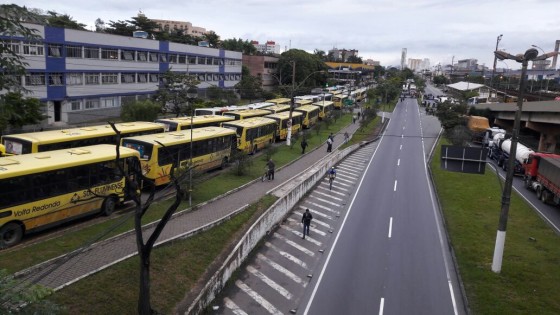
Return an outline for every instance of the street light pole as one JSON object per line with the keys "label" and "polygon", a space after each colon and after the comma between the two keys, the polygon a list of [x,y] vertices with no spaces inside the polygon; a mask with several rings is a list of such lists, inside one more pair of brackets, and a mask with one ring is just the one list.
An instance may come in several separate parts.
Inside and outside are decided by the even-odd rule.
{"label": "street light pole", "polygon": [[189,102],[189,106],[191,111],[190,124],[190,141],[189,164],[189,187],[188,191],[189,195],[189,207],[192,207],[192,193],[193,189],[192,178],[193,160],[192,162],[193,154],[193,129],[194,109],[193,102],[198,93],[197,89],[192,87],[187,88],[187,97]]}
{"label": "street light pole", "polygon": [[528,61],[544,60],[557,54],[557,52],[545,54],[538,56],[538,51],[533,48],[527,50],[524,54],[519,54],[515,56],[505,52],[496,50],[494,53],[499,60],[510,59],[522,63],[522,68],[517,105],[517,109],[514,122],[512,138],[507,167],[506,177],[502,194],[501,209],[497,234],[492,265],[492,271],[498,274],[501,270],[505,240],[509,208],[510,204],[514,169],[517,146],[520,128],[520,123],[522,111],[523,99],[523,95],[526,85],[526,76]]}
{"label": "street light pole", "polygon": [[[497,61],[497,56],[495,55],[493,66],[493,69],[491,79],[491,89],[494,89],[494,77],[496,69]],[[501,41],[503,34],[500,34],[497,38],[495,51],[498,51],[498,46],[500,41]],[[497,96],[497,91],[496,93],[496,98]]]}

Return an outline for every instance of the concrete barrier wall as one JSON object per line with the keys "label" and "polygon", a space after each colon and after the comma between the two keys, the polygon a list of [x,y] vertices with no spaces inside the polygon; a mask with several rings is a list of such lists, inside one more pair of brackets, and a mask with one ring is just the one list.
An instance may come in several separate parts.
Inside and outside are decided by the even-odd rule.
{"label": "concrete barrier wall", "polygon": [[199,314],[209,305],[221,291],[231,276],[241,265],[262,238],[266,235],[279,223],[284,219],[299,200],[310,190],[315,186],[315,184],[326,176],[328,169],[349,154],[360,147],[360,143],[342,150],[338,150],[326,156],[317,162],[301,174],[290,179],[270,193],[280,198],[249,228],[249,229],[232,251],[216,273],[212,276],[210,280],[191,304],[185,314]]}

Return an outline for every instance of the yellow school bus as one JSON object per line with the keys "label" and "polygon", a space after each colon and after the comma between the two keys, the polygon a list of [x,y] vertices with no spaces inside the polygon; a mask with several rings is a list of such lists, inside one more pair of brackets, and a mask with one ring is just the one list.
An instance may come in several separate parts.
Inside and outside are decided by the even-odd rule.
{"label": "yellow school bus", "polygon": [[[65,129],[16,134],[2,136],[1,142],[6,148],[6,154],[10,155],[17,154],[15,155],[49,151],[54,150],[100,144],[116,144],[117,140],[116,134],[109,124],[93,126]],[[164,125],[152,122],[128,122],[126,123],[118,123],[114,125],[121,133],[121,137],[158,133],[164,132]]]}
{"label": "yellow school bus", "polygon": [[304,115],[303,118],[302,124],[303,128],[308,129],[315,125],[317,122],[319,114],[320,109],[318,106],[310,105],[305,105],[294,109],[295,112],[300,112]]}
{"label": "yellow school bus", "polygon": [[282,112],[289,111],[291,106],[289,105],[275,105],[265,108],[266,111],[267,109],[270,113],[275,114],[273,113],[278,113]]}
{"label": "yellow school bus", "polygon": [[294,107],[296,108],[304,106],[313,104],[313,100],[309,99],[296,99],[294,103]]}
{"label": "yellow school bus", "polygon": [[334,103],[331,101],[318,101],[320,102],[313,103],[313,105],[319,107],[319,116],[318,116],[320,120],[330,117],[331,113],[334,108]]}
{"label": "yellow school bus", "polygon": [[235,132],[229,129],[218,127],[204,127],[185,130],[162,133],[158,134],[124,138],[121,142],[122,146],[133,149],[139,152],[141,161],[143,174],[157,186],[163,185],[170,182],[170,173],[173,161],[176,159],[179,167],[187,167],[191,166],[198,171],[205,171],[216,168],[222,168],[228,163],[231,156],[232,147],[235,143]]}
{"label": "yellow school bus", "polygon": [[200,116],[195,116],[191,117],[189,116],[172,118],[158,119],[155,121],[165,126],[165,131],[177,131],[189,129],[194,128],[198,128],[211,126],[215,126],[219,127],[224,122],[231,121],[235,119],[232,117],[217,115],[202,115]]}
{"label": "yellow school bus", "polygon": [[290,105],[291,103],[291,99],[289,98],[275,98],[277,99],[266,100],[266,102],[273,103],[276,105]]}
{"label": "yellow school bus", "polygon": [[242,110],[230,111],[225,113],[222,115],[228,117],[232,117],[236,120],[241,120],[249,118],[258,117],[262,117],[271,113],[268,111],[264,109],[244,109],[246,110]]}
{"label": "yellow school bus", "polygon": [[246,153],[253,154],[267,145],[273,143],[276,136],[276,129],[277,131],[276,121],[270,118],[260,117],[251,118],[224,123],[221,125],[225,128],[229,128],[236,131],[237,139],[237,149]]}
{"label": "yellow school bus", "polygon": [[127,193],[136,192],[136,188],[126,188],[125,176],[137,187],[136,180],[141,171],[138,151],[121,148],[118,162],[124,171],[124,175],[118,170],[116,156],[116,145],[98,145],[10,156],[0,158],[0,219],[0,248],[16,245],[26,233],[37,231],[98,212],[109,216],[114,210],[116,205],[133,197]]}
{"label": "yellow school bus", "polygon": [[333,104],[335,109],[342,109],[344,105],[344,101],[348,98],[348,95],[347,94],[339,93],[333,95]]}
{"label": "yellow school bus", "polygon": [[[276,140],[284,140],[287,138],[288,130],[288,122],[290,114],[289,112],[282,112],[274,114],[267,115],[264,117],[274,119],[277,123]],[[293,111],[292,113],[291,134],[294,135],[302,128],[303,114],[300,112]]]}

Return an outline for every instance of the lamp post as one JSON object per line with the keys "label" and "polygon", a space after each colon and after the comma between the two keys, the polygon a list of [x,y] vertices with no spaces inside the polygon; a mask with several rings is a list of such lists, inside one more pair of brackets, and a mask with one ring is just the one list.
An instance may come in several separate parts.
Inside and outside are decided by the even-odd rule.
{"label": "lamp post", "polygon": [[190,120],[190,141],[189,164],[189,191],[188,189],[189,197],[189,207],[193,206],[192,205],[192,187],[193,189],[192,180],[192,174],[193,164],[192,160],[193,154],[193,127],[194,107],[193,100],[198,96],[198,92],[197,88],[193,87],[189,87],[187,90],[187,98],[189,103],[191,119]]}
{"label": "lamp post", "polygon": [[523,101],[523,95],[526,84],[526,76],[528,61],[544,60],[559,53],[556,52],[549,53],[538,56],[538,51],[533,48],[527,50],[524,54],[519,54],[515,56],[503,51],[494,51],[495,57],[501,60],[507,59],[514,60],[522,64],[522,69],[519,87],[519,91],[517,103],[517,109],[514,122],[512,138],[507,167],[506,177],[502,194],[501,209],[497,234],[491,270],[496,273],[500,273],[502,263],[505,240],[508,215],[511,197],[515,159],[519,133]]}
{"label": "lamp post", "polygon": [[[491,89],[494,89],[494,75],[495,75],[497,59],[498,59],[496,55],[495,56],[493,65],[493,69],[491,79]],[[503,34],[500,34],[497,38],[495,51],[498,51],[499,42],[500,42],[503,36]],[[496,98],[497,96],[497,91],[496,93]]]}

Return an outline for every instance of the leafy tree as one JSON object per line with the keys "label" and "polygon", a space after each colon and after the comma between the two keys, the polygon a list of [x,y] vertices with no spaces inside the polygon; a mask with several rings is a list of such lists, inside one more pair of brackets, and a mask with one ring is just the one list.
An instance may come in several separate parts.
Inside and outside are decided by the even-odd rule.
{"label": "leafy tree", "polygon": [[235,86],[236,90],[237,88],[242,98],[252,100],[260,98],[262,95],[262,82],[261,78],[250,75],[249,69],[245,66],[242,66],[242,79]]}
{"label": "leafy tree", "polygon": [[245,55],[254,55],[258,52],[256,48],[251,42],[247,40],[243,41],[241,38],[237,39],[233,38],[234,39],[227,39],[222,41],[221,46],[223,49],[228,50],[241,52]]}
{"label": "leafy tree", "polygon": [[47,22],[49,26],[65,28],[71,29],[82,30],[86,30],[86,25],[78,22],[73,19],[70,15],[66,14],[61,15],[54,11],[48,11]]}
{"label": "leafy tree", "polygon": [[220,36],[218,35],[213,31],[208,31],[208,32],[204,34],[203,38],[208,42],[210,48],[216,48],[219,46],[220,42]]}
{"label": "leafy tree", "polygon": [[158,115],[161,111],[161,105],[157,104],[150,100],[139,101],[131,102],[123,104],[121,108],[121,112],[120,116],[122,120],[126,122],[135,121],[153,121],[157,119]]}
{"label": "leafy tree", "polygon": [[117,21],[109,21],[108,25],[109,25],[105,30],[105,32],[111,34],[131,37],[136,29],[135,27],[126,21],[122,21],[121,20]]}
{"label": "leafy tree", "polygon": [[444,84],[448,84],[449,82],[449,81],[446,77],[442,75],[437,75],[439,76],[434,76],[433,80],[434,84],[439,85]]}
{"label": "leafy tree", "polygon": [[[278,63],[278,78],[280,85],[297,85],[298,88],[305,87],[309,87],[324,86],[327,81],[327,77],[326,72],[328,68],[322,60],[317,55],[311,54],[299,49],[292,49],[281,54]],[[295,77],[293,77],[293,63],[295,63]],[[315,73],[313,72],[325,71],[325,73]]]}
{"label": "leafy tree", "polygon": [[467,104],[453,104],[448,101],[446,101],[438,105],[437,109],[435,114],[444,130],[450,130],[459,125],[464,124],[464,117],[467,112]]}
{"label": "leafy tree", "polygon": [[42,106],[39,100],[35,98],[25,98],[21,92],[9,92],[0,99],[0,130],[5,130],[9,127],[13,127],[20,128],[25,125],[38,123],[42,120],[46,118],[42,113]]}
{"label": "leafy tree", "polygon": [[321,60],[326,61],[327,61],[327,56],[325,52],[325,51],[317,49],[314,50],[314,55],[315,55],[321,59]]}
{"label": "leafy tree", "polygon": [[199,82],[196,76],[183,73],[174,72],[169,70],[163,75],[162,82],[158,90],[154,96],[155,101],[160,104],[162,113],[171,112],[178,117],[182,114],[187,113],[190,115],[194,107],[193,108],[192,100],[189,99],[189,90],[195,89]]}
{"label": "leafy tree", "polygon": [[[41,19],[35,14],[30,12],[25,8],[20,7],[14,4],[0,5],[0,29],[3,36],[16,36],[21,37],[26,41],[39,41],[41,37],[37,35],[37,30],[28,28],[23,25],[21,21],[36,20]],[[9,90],[19,91],[23,90],[20,77],[25,74],[26,66],[28,65],[18,51],[14,51],[12,45],[0,45],[0,71],[3,73],[0,76],[0,91]]]}
{"label": "leafy tree", "polygon": [[347,62],[352,63],[356,63],[363,64],[363,61],[361,57],[353,55],[352,55],[348,57]]}
{"label": "leafy tree", "polygon": [[98,18],[95,21],[95,31],[98,32],[105,32],[106,26],[105,22],[102,19]]}

